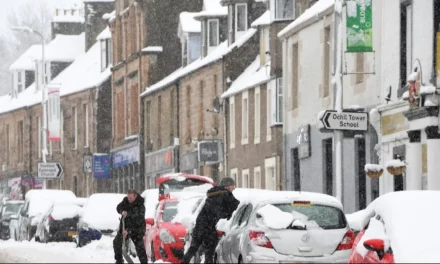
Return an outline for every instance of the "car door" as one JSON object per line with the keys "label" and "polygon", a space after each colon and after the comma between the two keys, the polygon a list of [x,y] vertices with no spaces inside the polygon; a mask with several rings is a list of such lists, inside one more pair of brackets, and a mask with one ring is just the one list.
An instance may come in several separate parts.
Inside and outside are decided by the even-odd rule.
{"label": "car door", "polygon": [[231,237],[231,249],[230,253],[231,255],[231,259],[234,263],[238,263],[239,257],[243,252],[242,253],[243,246],[243,242],[245,239],[244,235],[245,237],[247,234],[247,230],[246,228],[251,214],[253,210],[253,208],[252,204],[248,204],[245,208],[243,213],[239,219],[237,223],[237,227],[234,231],[234,233]]}
{"label": "car door", "polygon": [[238,223],[242,216],[245,210],[247,205],[242,205],[238,210],[231,220],[231,226],[230,231],[226,233],[223,239],[221,252],[223,261],[226,263],[237,263],[237,261],[234,262],[231,258],[232,242],[232,241],[235,237],[236,240],[237,233]]}

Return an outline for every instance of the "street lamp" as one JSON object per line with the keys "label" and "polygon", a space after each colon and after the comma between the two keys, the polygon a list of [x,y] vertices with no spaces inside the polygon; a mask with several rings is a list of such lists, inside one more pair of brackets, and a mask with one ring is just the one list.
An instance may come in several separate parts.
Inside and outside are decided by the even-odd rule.
{"label": "street lamp", "polygon": [[[32,29],[26,26],[18,26],[10,28],[13,30],[31,33],[33,33],[37,35],[41,38],[42,54],[42,72],[41,70],[42,78],[42,97],[43,119],[43,127],[41,133],[43,134],[43,138],[42,155],[43,163],[46,163],[47,147],[47,123],[46,102],[47,104],[46,96],[47,92],[46,91],[46,86],[45,73],[46,69],[45,62],[45,48],[44,39],[43,35],[39,32]],[[44,179],[44,189],[46,189],[46,179]]]}

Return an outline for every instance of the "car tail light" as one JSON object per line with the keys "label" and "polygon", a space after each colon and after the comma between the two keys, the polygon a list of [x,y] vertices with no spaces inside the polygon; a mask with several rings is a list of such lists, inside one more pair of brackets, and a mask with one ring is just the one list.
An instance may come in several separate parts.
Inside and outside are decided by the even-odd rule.
{"label": "car tail light", "polygon": [[249,237],[252,243],[258,246],[268,248],[273,248],[273,246],[269,239],[266,236],[264,232],[258,231],[251,231],[253,230],[249,231]]}
{"label": "car tail light", "polygon": [[50,214],[49,217],[49,221],[54,221],[55,220]]}
{"label": "car tail light", "polygon": [[338,246],[336,250],[348,250],[352,248],[354,243],[355,237],[354,232],[351,230],[349,230],[345,235],[341,242]]}

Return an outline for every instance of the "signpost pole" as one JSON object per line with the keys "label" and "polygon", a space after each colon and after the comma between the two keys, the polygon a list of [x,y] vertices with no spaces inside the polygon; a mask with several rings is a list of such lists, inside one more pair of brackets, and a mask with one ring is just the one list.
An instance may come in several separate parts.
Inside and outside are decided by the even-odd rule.
{"label": "signpost pole", "polygon": [[[342,112],[343,104],[343,96],[342,75],[341,71],[342,65],[342,54],[343,50],[342,39],[342,0],[336,0],[335,3],[334,13],[335,17],[334,20],[335,24],[334,29],[334,56],[335,60],[333,82],[335,84],[334,109],[338,112]],[[342,202],[342,193],[343,181],[342,174],[343,158],[342,154],[343,146],[343,131],[339,130],[334,130],[334,148],[336,159],[336,180],[336,198]]]}

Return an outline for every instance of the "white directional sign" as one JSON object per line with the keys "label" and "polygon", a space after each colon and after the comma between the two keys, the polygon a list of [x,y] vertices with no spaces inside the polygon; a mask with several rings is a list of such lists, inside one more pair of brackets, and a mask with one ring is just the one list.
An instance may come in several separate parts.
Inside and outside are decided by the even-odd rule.
{"label": "white directional sign", "polygon": [[60,178],[63,174],[63,169],[60,163],[38,163],[38,178],[49,178],[53,179]]}
{"label": "white directional sign", "polygon": [[339,112],[327,110],[323,116],[321,120],[323,124],[326,129],[339,130],[349,130],[366,131],[368,128],[368,113],[364,112]]}

